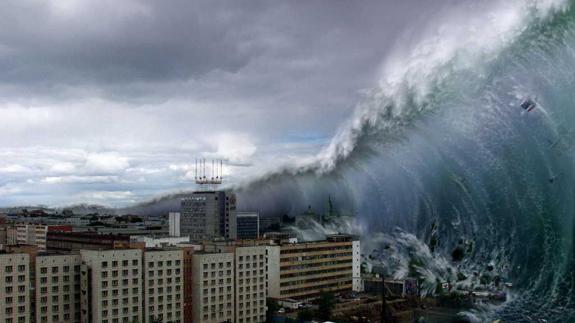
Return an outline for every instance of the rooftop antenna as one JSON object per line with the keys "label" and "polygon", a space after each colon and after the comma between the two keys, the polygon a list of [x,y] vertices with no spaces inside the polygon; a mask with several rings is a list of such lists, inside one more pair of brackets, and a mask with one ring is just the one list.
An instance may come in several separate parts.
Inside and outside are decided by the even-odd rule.
{"label": "rooftop antenna", "polygon": [[[215,190],[218,185],[222,184],[223,178],[223,160],[219,159],[211,160],[211,168],[206,162],[206,158],[196,159],[195,182],[202,189],[211,189]],[[200,167],[198,172],[198,162]]]}

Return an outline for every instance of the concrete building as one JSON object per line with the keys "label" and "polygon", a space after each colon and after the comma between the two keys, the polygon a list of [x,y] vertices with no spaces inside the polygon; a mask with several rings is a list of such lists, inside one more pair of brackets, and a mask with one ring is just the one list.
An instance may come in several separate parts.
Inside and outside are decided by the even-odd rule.
{"label": "concrete building", "polygon": [[205,244],[204,249],[208,252],[212,251],[216,252],[231,253],[234,255],[234,276],[235,298],[234,308],[235,322],[242,323],[255,323],[265,321],[267,292],[267,247],[264,241],[217,241]]}
{"label": "concrete building", "polygon": [[72,232],[72,227],[67,225],[55,225],[33,224],[20,224],[16,226],[17,234],[17,244],[25,244],[34,245],[38,246],[40,250],[46,250],[47,237],[47,233],[55,231],[62,232]]}
{"label": "concrete building", "polygon": [[199,305],[193,311],[193,323],[218,323],[227,321],[234,322],[234,253],[212,253],[198,252],[193,254],[192,259],[192,272],[193,276],[192,281],[192,290],[194,303]]}
{"label": "concrete building", "polygon": [[0,322],[13,323],[26,323],[31,322],[31,297],[30,266],[30,258],[28,254],[16,253],[10,254],[0,254]]}
{"label": "concrete building", "polygon": [[170,212],[169,215],[169,235],[173,237],[180,237],[181,235],[181,214],[178,212]]}
{"label": "concrete building", "polygon": [[181,236],[189,236],[191,240],[196,241],[211,240],[216,238],[235,239],[237,230],[236,225],[236,197],[234,193],[223,191],[207,191],[203,192],[195,192],[191,195],[181,200],[181,224]]}
{"label": "concrete building", "polygon": [[36,275],[35,298],[35,314],[37,323],[56,322],[80,322],[81,318],[80,287],[80,280],[81,258],[79,254],[39,254],[36,258],[35,271]]}
{"label": "concrete building", "polygon": [[354,258],[359,266],[359,257],[354,257],[354,251],[359,251],[359,241],[355,241],[351,236],[338,234],[328,236],[326,240],[320,241],[297,243],[284,243],[279,245],[279,251],[273,246],[268,246],[268,288],[269,296],[275,298],[307,299],[317,297],[322,291],[341,292],[353,290],[354,270]]}
{"label": "concrete building", "polygon": [[237,323],[256,323],[263,322],[266,320],[267,276],[266,246],[248,246],[244,247],[236,247],[234,252],[235,256],[235,287],[236,291],[235,304],[235,318]]}
{"label": "concrete building", "polygon": [[81,323],[87,323],[143,322],[142,275],[142,250],[136,249],[116,250],[82,250],[81,287]]}
{"label": "concrete building", "polygon": [[256,212],[237,212],[237,239],[259,239],[259,214]]}
{"label": "concrete building", "polygon": [[184,321],[183,303],[184,299],[183,276],[183,252],[181,249],[169,250],[156,249],[158,250],[146,250],[144,254],[144,323],[151,323],[157,321],[178,323]]}

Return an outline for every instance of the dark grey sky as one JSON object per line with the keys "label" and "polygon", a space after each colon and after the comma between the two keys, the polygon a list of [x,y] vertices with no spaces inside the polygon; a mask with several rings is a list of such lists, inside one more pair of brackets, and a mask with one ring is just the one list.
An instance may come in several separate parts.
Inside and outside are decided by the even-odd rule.
{"label": "dark grey sky", "polygon": [[118,205],[139,201],[161,193],[192,188],[191,171],[195,157],[226,158],[232,164],[252,166],[231,166],[226,169],[233,181],[288,163],[301,163],[315,155],[331,138],[342,123],[351,116],[364,91],[378,85],[389,51],[420,41],[420,35],[429,32],[430,23],[454,8],[469,14],[487,6],[474,1],[313,1],[63,0],[4,0],[0,5],[0,205],[41,203],[59,205],[82,201]]}

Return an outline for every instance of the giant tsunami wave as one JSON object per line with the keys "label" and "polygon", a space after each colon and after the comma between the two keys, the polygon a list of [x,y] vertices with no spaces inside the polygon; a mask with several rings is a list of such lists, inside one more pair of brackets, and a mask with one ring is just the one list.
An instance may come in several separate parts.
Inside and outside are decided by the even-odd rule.
{"label": "giant tsunami wave", "polygon": [[[469,284],[486,272],[513,282],[515,290],[506,303],[475,314],[479,321],[494,318],[517,322],[550,321],[563,322],[575,319],[574,275],[575,271],[573,240],[575,206],[575,10],[571,4],[558,1],[505,1],[492,11],[457,21],[457,25],[429,36],[408,51],[399,51],[384,67],[381,82],[358,107],[355,116],[339,133],[315,161],[304,167],[286,168],[238,188],[243,209],[258,209],[264,214],[299,214],[310,205],[323,213],[329,195],[340,213],[355,215],[352,221],[331,230],[361,233],[365,252],[377,254],[395,277],[406,275],[410,264],[417,263],[415,270],[428,279],[430,290],[436,279],[456,281],[458,272],[468,277],[459,284]],[[519,105],[528,96],[538,103],[537,109],[527,113]],[[452,260],[452,250],[465,245],[466,255],[459,263]]]}

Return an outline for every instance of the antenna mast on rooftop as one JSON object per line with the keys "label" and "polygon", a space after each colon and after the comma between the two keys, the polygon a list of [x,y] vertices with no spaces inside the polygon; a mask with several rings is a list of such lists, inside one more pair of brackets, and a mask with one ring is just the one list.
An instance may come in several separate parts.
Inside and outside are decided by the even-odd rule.
{"label": "antenna mast on rooftop", "polygon": [[[223,180],[223,160],[219,159],[213,160],[211,162],[211,167],[207,166],[206,168],[206,159],[196,159],[195,166],[195,183],[203,190],[215,190],[218,185],[222,184]],[[205,176],[209,173],[209,177]]]}

